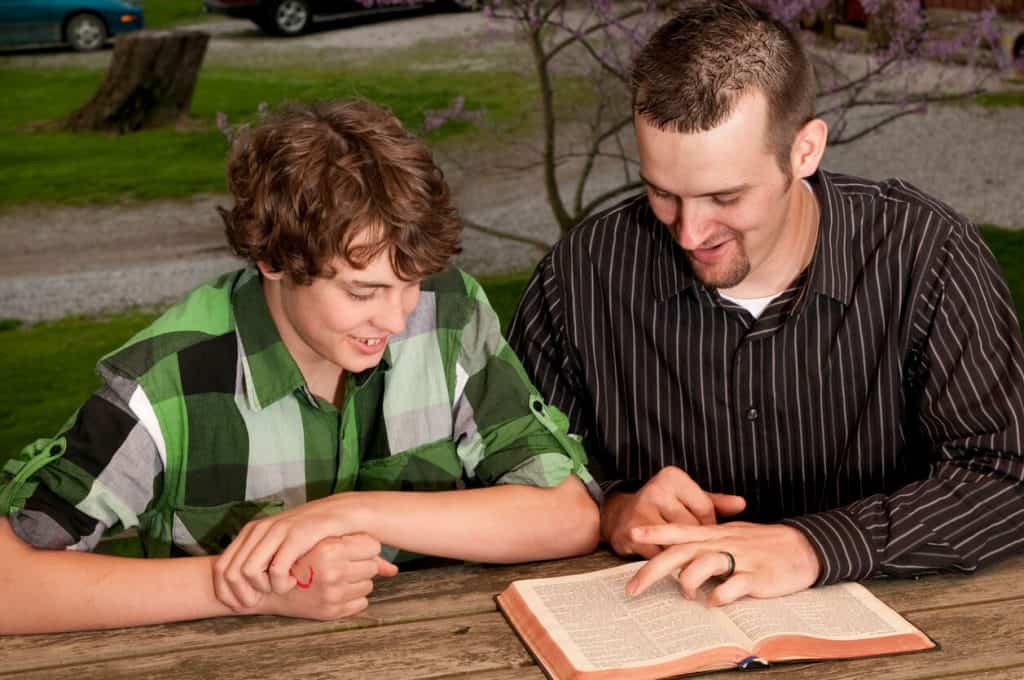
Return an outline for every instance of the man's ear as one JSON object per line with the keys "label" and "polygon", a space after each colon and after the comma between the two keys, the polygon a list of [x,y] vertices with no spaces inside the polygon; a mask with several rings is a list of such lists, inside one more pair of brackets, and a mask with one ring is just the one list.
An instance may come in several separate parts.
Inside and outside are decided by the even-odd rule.
{"label": "man's ear", "polygon": [[284,273],[273,268],[269,263],[262,261],[257,261],[256,264],[263,277],[269,280],[275,281],[282,280]]}
{"label": "man's ear", "polygon": [[828,136],[828,127],[826,122],[818,118],[814,118],[805,124],[798,132],[791,151],[791,164],[794,176],[801,178],[809,177],[817,170],[826,148]]}

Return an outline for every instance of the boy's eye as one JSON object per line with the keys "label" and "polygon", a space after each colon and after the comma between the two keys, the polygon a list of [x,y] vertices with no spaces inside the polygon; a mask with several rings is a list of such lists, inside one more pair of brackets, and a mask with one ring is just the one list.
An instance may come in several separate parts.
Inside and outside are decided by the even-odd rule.
{"label": "boy's eye", "polygon": [[346,292],[350,298],[356,301],[367,301],[373,298],[373,292],[366,294],[361,294],[354,292],[350,290],[346,290]]}

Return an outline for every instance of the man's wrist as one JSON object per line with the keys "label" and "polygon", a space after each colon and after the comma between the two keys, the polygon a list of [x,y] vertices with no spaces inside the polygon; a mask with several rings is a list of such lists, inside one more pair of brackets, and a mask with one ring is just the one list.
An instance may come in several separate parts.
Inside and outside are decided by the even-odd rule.
{"label": "man's wrist", "polygon": [[623,508],[625,504],[633,494],[625,492],[614,491],[605,496],[600,515],[600,539],[602,543],[609,544],[611,541],[611,534],[614,528],[617,524]]}

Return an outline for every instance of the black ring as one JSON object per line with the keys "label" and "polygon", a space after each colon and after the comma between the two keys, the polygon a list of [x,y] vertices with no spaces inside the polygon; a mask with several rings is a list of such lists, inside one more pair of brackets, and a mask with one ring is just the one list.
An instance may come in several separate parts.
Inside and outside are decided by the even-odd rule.
{"label": "black ring", "polygon": [[736,565],[734,556],[730,552],[724,551],[720,553],[727,557],[728,561],[728,568],[726,572],[720,576],[721,578],[726,579],[732,576],[735,570]]}

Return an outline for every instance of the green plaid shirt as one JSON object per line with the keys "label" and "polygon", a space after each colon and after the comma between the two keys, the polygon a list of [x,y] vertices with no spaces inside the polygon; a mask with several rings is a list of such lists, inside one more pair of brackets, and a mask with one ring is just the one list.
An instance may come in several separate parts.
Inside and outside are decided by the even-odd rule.
{"label": "green plaid shirt", "polygon": [[335,493],[353,490],[440,490],[508,483],[553,487],[575,472],[599,498],[580,444],[568,434],[565,416],[542,402],[500,333],[499,322],[478,282],[455,269],[427,279],[404,333],[391,339],[379,367],[347,378],[343,409],[312,395],[270,317],[256,269],[248,268],[205,283],[97,366],[105,385],[81,407],[55,438],[30,445],[5,467],[0,512],[9,515],[16,534],[34,547],[92,551],[105,534],[137,526],[147,555],[160,556],[179,551],[193,555],[221,552],[247,521]]}

